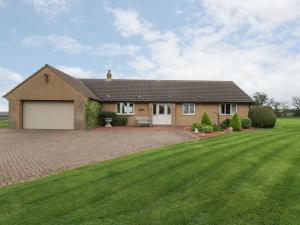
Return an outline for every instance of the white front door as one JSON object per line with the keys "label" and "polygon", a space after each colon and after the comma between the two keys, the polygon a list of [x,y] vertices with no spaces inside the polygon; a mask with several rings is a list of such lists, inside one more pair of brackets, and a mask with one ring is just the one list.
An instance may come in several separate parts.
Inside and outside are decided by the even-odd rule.
{"label": "white front door", "polygon": [[169,103],[156,103],[158,104],[153,104],[153,124],[156,125],[171,125],[171,104]]}

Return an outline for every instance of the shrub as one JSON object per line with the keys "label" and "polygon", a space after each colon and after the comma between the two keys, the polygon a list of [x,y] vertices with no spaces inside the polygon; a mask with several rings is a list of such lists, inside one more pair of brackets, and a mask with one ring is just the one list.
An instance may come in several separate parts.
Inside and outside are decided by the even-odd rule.
{"label": "shrub", "polygon": [[101,126],[105,126],[106,122],[105,124],[105,118],[112,118],[112,119],[116,117],[116,113],[115,112],[105,111],[101,111],[99,114],[99,123]]}
{"label": "shrub", "polygon": [[250,108],[248,116],[252,121],[252,123],[254,127],[267,128],[272,128],[275,126],[276,122],[276,115],[272,108],[269,106],[254,106]]}
{"label": "shrub", "polygon": [[98,120],[100,109],[100,104],[96,101],[90,100],[88,100],[84,102],[85,116],[85,127],[86,129],[90,129],[96,127],[98,124]]}
{"label": "shrub", "polygon": [[214,128],[212,126],[208,125],[202,125],[202,127],[201,131],[205,132],[206,133],[210,133],[214,132]]}
{"label": "shrub", "polygon": [[231,119],[228,118],[223,121],[222,122],[220,125],[223,129],[225,129],[229,127],[231,122]]}
{"label": "shrub", "polygon": [[210,118],[208,114],[206,113],[208,112],[204,112],[203,116],[202,117],[201,122],[203,125],[207,125],[212,126],[212,123]]}
{"label": "shrub", "polygon": [[128,118],[124,116],[116,115],[117,116],[113,117],[112,124],[114,126],[123,126],[127,125],[128,119]]}
{"label": "shrub", "polygon": [[115,112],[105,111],[101,111],[99,115],[99,122],[101,126],[105,126],[105,118],[112,118],[112,126],[123,126],[127,125],[128,119],[127,117],[119,115],[115,115],[117,114]]}
{"label": "shrub", "polygon": [[196,128],[200,131],[207,133],[209,133],[214,132],[214,128],[212,126],[199,123],[195,123],[192,125],[192,129],[195,130]]}
{"label": "shrub", "polygon": [[231,122],[230,123],[230,127],[234,128],[233,129],[233,131],[240,131],[242,127],[241,121],[239,115],[236,113],[235,113],[232,118]]}
{"label": "shrub", "polygon": [[222,129],[221,125],[214,124],[213,127],[214,131],[223,131],[223,127]]}
{"label": "shrub", "polygon": [[247,129],[251,127],[252,125],[252,120],[248,118],[245,118],[241,120],[242,126],[244,129]]}
{"label": "shrub", "polygon": [[[193,131],[197,128],[198,128],[199,124],[200,123],[193,123],[192,125],[192,129]],[[200,129],[198,129],[198,130],[199,130]]]}

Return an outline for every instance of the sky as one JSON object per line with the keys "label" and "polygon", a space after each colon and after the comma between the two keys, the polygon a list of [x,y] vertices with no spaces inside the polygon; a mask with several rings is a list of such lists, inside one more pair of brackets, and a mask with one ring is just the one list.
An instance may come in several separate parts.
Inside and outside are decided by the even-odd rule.
{"label": "sky", "polygon": [[[214,80],[232,80],[250,95],[257,91],[264,92],[280,101],[289,101],[293,96],[300,96],[300,0],[241,0],[237,1],[227,0],[122,0],[116,1],[102,0],[0,0],[0,97],[45,64],[49,64],[58,68],[73,76],[83,78],[104,78],[107,70],[111,70],[114,78]],[[0,98],[0,111],[7,111],[7,100]]]}

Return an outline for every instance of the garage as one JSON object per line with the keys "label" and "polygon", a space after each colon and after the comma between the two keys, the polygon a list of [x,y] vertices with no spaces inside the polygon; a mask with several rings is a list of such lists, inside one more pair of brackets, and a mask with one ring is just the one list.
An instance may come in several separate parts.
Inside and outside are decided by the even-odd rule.
{"label": "garage", "polygon": [[26,129],[74,129],[74,103],[70,101],[23,101],[23,128]]}

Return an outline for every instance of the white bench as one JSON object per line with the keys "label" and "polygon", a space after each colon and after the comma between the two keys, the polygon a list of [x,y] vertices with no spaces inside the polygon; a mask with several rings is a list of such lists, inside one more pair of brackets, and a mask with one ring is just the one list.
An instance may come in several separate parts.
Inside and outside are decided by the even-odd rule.
{"label": "white bench", "polygon": [[149,117],[136,117],[136,125],[139,126],[150,126],[150,121]]}

